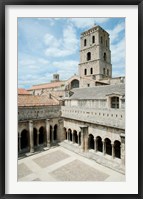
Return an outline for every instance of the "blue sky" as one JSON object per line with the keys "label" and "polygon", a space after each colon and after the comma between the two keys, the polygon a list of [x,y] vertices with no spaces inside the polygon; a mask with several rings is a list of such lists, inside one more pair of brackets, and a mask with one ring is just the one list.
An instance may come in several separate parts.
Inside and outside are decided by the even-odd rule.
{"label": "blue sky", "polygon": [[110,34],[110,43],[112,66],[112,77],[125,76],[125,18],[18,18],[18,88],[30,88],[32,85],[50,82],[53,76],[53,73],[57,73],[60,74],[60,79],[65,80],[74,75],[74,74],[78,74],[78,67],[80,55],[79,56],[80,44],[80,34],[84,31],[90,28],[95,24],[100,25],[104,29]]}

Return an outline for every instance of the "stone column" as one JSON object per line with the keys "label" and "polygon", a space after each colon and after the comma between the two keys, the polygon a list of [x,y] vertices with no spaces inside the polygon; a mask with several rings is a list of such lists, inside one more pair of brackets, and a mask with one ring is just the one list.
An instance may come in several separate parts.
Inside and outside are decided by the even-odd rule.
{"label": "stone column", "polygon": [[97,152],[97,148],[96,137],[94,140],[94,148],[95,152]]}
{"label": "stone column", "polygon": [[83,152],[84,150],[84,128],[83,127],[79,127],[81,128],[81,148]]}
{"label": "stone column", "polygon": [[121,135],[120,133],[121,141],[121,160],[123,165],[125,165],[125,135],[123,132]]}
{"label": "stone column", "polygon": [[18,142],[19,146],[18,144],[19,149],[19,153],[21,150],[21,134],[18,134],[18,135],[19,144]]}
{"label": "stone column", "polygon": [[50,148],[50,120],[48,119],[46,119],[46,130],[47,144],[47,148]]}
{"label": "stone column", "polygon": [[110,144],[112,145],[112,157],[114,160],[115,156],[114,144]]}
{"label": "stone column", "polygon": [[30,142],[30,152],[33,153],[34,151],[34,147],[33,134],[33,122],[31,119],[29,122],[29,128]]}
{"label": "stone column", "polygon": [[104,140],[103,142],[103,155],[105,155],[106,151],[106,144]]}

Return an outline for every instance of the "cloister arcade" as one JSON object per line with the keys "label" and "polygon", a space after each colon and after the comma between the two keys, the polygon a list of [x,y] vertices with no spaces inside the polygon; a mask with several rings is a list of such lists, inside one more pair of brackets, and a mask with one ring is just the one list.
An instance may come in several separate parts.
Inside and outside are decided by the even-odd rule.
{"label": "cloister arcade", "polygon": [[[65,138],[66,141],[77,145],[77,146],[82,147],[80,146],[84,144],[82,143],[87,143],[87,151],[91,152],[90,151],[90,150],[94,152],[99,154],[111,156],[113,158],[117,158],[121,159],[121,141],[117,140],[112,141],[108,138],[103,138],[99,136],[95,136],[92,134],[83,135],[83,138],[81,135],[81,131],[77,132],[76,130],[71,130],[70,128],[68,129],[64,128]],[[86,151],[85,147],[83,151]]]}
{"label": "cloister arcade", "polygon": [[18,136],[18,153],[34,152],[34,151],[39,149],[40,146],[40,148],[45,147],[47,147],[48,141],[49,138],[49,142],[50,146],[57,143],[58,139],[57,132],[58,134],[58,125],[56,124],[54,125],[49,125],[49,131],[47,128],[47,131],[45,126],[40,126],[39,128],[34,126],[33,128],[29,128],[19,129]]}

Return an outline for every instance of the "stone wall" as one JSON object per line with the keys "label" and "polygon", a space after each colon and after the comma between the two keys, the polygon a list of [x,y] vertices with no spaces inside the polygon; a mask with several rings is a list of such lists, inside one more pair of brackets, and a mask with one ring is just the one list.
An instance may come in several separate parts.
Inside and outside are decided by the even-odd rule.
{"label": "stone wall", "polygon": [[18,119],[19,121],[28,120],[40,119],[47,118],[55,118],[60,117],[61,114],[60,109],[61,111],[61,107],[57,105],[58,106],[43,106],[27,107],[18,107]]}

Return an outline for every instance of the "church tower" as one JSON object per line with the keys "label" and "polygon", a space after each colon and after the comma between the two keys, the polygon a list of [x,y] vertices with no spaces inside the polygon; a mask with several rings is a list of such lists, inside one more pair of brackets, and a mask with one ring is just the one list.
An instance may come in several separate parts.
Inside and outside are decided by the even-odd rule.
{"label": "church tower", "polygon": [[79,73],[81,80],[84,79],[90,79],[98,81],[102,79],[105,79],[113,77],[112,76],[111,53],[110,48],[110,41],[109,34],[103,29],[99,26],[94,26],[94,27],[82,33],[81,34],[80,42],[81,40],[80,54]]}

